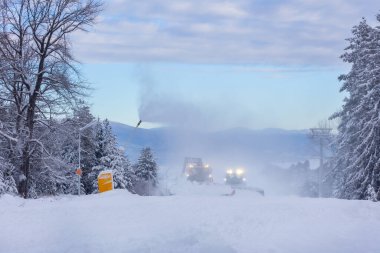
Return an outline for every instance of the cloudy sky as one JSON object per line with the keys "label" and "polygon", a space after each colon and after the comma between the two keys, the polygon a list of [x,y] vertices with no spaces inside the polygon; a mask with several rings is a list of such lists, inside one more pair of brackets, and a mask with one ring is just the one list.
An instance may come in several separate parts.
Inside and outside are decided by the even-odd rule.
{"label": "cloudy sky", "polygon": [[105,9],[94,28],[88,33],[74,34],[73,44],[77,59],[84,63],[83,72],[95,89],[91,98],[94,114],[127,124],[134,124],[140,116],[145,120],[174,125],[191,125],[198,121],[201,125],[256,128],[277,127],[291,129],[309,128],[324,120],[341,106],[343,94],[339,94],[338,75],[347,71],[348,67],[338,59],[346,45],[345,38],[349,37],[352,26],[358,23],[365,16],[371,24],[378,25],[375,17],[380,9],[380,2],[372,0],[230,0],[223,1],[209,0],[177,1],[161,0],[111,0],[105,2]]}

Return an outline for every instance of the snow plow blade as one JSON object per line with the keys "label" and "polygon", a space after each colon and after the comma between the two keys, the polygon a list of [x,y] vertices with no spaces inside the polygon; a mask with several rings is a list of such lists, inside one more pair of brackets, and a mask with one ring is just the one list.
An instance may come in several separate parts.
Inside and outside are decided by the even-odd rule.
{"label": "snow plow blade", "polygon": [[233,189],[236,189],[249,191],[256,192],[263,196],[265,196],[265,193],[263,189],[257,187],[241,186],[233,186]]}

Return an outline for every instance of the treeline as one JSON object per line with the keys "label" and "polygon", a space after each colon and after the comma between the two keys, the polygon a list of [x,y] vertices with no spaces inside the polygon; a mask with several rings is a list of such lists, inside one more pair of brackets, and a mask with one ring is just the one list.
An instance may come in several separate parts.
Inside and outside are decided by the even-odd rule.
{"label": "treeline", "polygon": [[[132,165],[126,156],[123,148],[119,147],[108,120],[101,121],[93,117],[90,112],[89,107],[82,105],[74,110],[72,115],[61,119],[51,120],[48,125],[40,129],[44,134],[45,138],[40,139],[41,147],[33,152],[33,159],[31,163],[33,170],[30,171],[27,198],[35,198],[49,195],[72,194],[78,194],[78,181],[75,169],[81,167],[83,174],[81,178],[81,194],[89,194],[98,192],[97,178],[100,172],[104,170],[109,170],[113,171],[114,188],[128,190],[133,193],[144,195],[154,194],[157,186],[157,173],[158,167],[150,148],[143,149],[140,157],[136,164]],[[0,137],[0,193],[18,194],[19,190],[17,186],[22,175],[16,167],[19,163],[18,158],[14,154],[9,141],[4,137]]]}

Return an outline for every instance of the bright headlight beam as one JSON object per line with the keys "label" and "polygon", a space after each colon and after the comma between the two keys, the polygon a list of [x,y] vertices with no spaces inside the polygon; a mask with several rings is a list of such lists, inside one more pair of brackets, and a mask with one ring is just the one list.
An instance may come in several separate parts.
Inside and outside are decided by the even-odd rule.
{"label": "bright headlight beam", "polygon": [[244,174],[244,170],[242,169],[237,169],[236,172],[236,174],[240,176],[240,175]]}

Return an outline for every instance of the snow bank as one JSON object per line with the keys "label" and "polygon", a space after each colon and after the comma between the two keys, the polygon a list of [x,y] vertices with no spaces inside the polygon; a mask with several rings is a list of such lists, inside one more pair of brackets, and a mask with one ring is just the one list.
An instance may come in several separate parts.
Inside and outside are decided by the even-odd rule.
{"label": "snow bank", "polygon": [[262,253],[305,253],[336,253],[379,252],[378,237],[380,233],[380,204],[367,201],[348,201],[331,199],[273,198],[262,197],[252,192],[238,190],[233,197],[221,195],[230,191],[228,187],[222,186],[187,185],[176,188],[177,195],[166,197],[140,197],[121,190],[117,190],[96,195],[76,197],[50,198],[35,200],[25,200],[10,196],[0,197],[0,252],[24,253],[63,252],[69,253],[80,252],[102,253],[109,252],[157,252],[168,253],[173,252]]}

